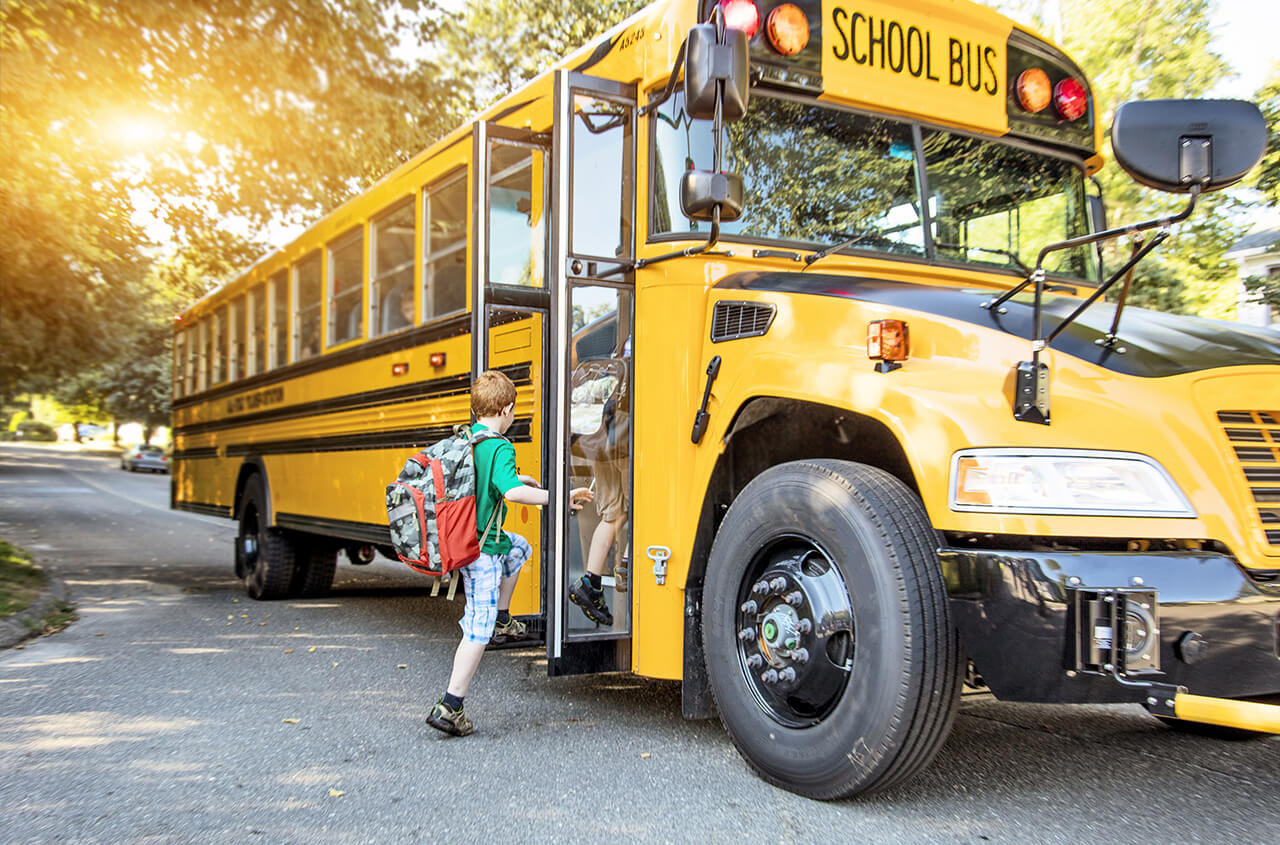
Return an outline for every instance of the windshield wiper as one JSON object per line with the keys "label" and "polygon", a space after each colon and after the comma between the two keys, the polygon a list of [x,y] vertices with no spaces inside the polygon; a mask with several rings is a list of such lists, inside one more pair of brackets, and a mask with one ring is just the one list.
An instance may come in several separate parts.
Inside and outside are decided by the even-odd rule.
{"label": "windshield wiper", "polygon": [[[864,232],[855,235],[851,235],[846,239],[803,257],[804,267],[802,271],[817,261],[834,253],[852,246],[866,239],[873,239],[884,240],[877,232]],[[847,233],[835,233],[839,234],[849,234]]]}
{"label": "windshield wiper", "polygon": [[1033,271],[1025,265],[1014,252],[996,248],[988,248],[935,241],[934,245],[938,248],[969,251],[969,250],[998,255],[1005,257],[1019,270],[1028,275]]}

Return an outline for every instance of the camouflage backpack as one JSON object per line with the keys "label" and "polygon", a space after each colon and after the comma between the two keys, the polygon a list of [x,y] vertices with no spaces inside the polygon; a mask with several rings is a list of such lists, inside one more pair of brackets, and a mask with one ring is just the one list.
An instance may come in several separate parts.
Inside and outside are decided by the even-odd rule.
{"label": "camouflage backpack", "polygon": [[[483,544],[477,537],[476,502],[476,477],[473,448],[478,441],[502,435],[487,429],[471,434],[466,426],[456,426],[453,435],[412,456],[394,482],[387,486],[385,499],[392,543],[401,561],[418,572],[434,576],[442,576],[471,563],[478,557]],[[500,508],[496,507],[485,532],[486,541]]]}

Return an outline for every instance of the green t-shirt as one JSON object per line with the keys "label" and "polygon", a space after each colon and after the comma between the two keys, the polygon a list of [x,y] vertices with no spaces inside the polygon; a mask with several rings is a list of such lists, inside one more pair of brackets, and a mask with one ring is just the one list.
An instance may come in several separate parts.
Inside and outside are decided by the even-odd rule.
{"label": "green t-shirt", "polygon": [[[514,446],[504,438],[489,438],[479,442],[474,446],[473,453],[476,472],[477,505],[476,514],[478,538],[483,538],[493,516],[495,508],[499,510],[481,550],[485,554],[505,555],[511,550],[511,542],[502,528],[506,518],[505,493],[521,485],[516,468]],[[472,433],[488,429],[483,424],[475,423],[472,427]]]}

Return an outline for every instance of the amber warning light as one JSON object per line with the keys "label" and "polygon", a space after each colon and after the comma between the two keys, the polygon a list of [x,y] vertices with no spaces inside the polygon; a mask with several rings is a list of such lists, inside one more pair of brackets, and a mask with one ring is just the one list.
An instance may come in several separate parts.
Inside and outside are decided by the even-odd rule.
{"label": "amber warning light", "polygon": [[867,327],[867,354],[870,359],[885,362],[890,362],[888,366],[878,366],[877,369],[883,372],[896,368],[909,357],[909,331],[906,321],[888,319],[870,322]]}
{"label": "amber warning light", "polygon": [[788,3],[777,7],[769,14],[766,26],[769,41],[776,51],[785,56],[792,56],[803,50],[809,42],[810,32],[807,18],[804,12],[796,5]]}
{"label": "amber warning light", "polygon": [[407,374],[409,369],[409,364],[406,362],[397,362],[392,364],[392,376],[401,376]]}
{"label": "amber warning light", "polygon": [[432,367],[440,367],[444,365],[446,361],[446,355],[443,351],[430,354],[429,358],[429,362]]}

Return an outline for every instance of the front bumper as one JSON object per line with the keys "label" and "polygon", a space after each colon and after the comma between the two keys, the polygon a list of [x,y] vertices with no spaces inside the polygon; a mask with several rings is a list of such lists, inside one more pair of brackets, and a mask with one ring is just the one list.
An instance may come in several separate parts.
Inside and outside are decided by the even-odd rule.
{"label": "front bumper", "polygon": [[[1132,553],[999,551],[944,548],[938,553],[948,589],[952,616],[966,651],[994,695],[1002,700],[1036,702],[1145,702],[1147,695],[1106,673],[1074,672],[1077,635],[1071,617],[1073,584],[1097,588],[1126,588],[1136,583],[1155,592],[1159,610],[1160,673],[1145,674],[1141,679],[1184,688],[1198,697],[1251,698],[1280,694],[1280,582],[1257,581],[1227,556],[1196,552]],[[1180,647],[1190,633],[1198,636],[1195,651]]]}

